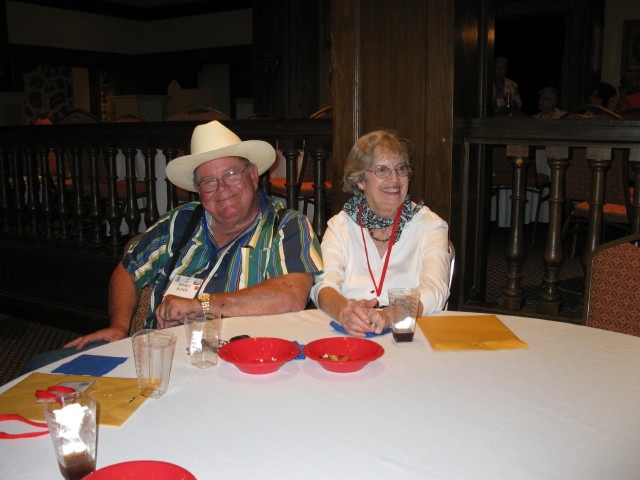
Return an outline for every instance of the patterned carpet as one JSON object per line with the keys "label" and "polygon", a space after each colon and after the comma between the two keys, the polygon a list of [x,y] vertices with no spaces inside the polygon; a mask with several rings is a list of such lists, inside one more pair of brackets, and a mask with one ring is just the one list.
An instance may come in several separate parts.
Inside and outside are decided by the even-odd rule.
{"label": "patterned carpet", "polygon": [[[584,288],[584,273],[581,260],[583,238],[578,237],[576,254],[572,257],[570,253],[570,239],[564,241],[564,261],[560,268],[559,289],[563,304],[562,316],[571,321],[580,313]],[[526,247],[526,259],[523,269],[522,284],[526,297],[526,309],[535,311],[535,307],[543,284],[544,270],[542,255],[546,240],[547,231],[546,224],[540,224],[535,241],[532,241],[532,225],[526,225],[524,236],[527,240]],[[498,301],[506,284],[506,267],[505,250],[508,239],[509,228],[499,228],[492,222],[489,236],[491,241],[487,267],[487,284],[486,299],[489,303]]]}
{"label": "patterned carpet", "polygon": [[32,357],[47,351],[59,348],[68,342],[79,336],[77,333],[0,314],[0,386],[20,375],[23,367]]}

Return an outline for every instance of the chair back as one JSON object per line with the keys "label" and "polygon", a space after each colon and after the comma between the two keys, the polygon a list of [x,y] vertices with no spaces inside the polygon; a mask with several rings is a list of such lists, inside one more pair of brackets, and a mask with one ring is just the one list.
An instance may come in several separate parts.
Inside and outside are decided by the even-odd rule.
{"label": "chair back", "polygon": [[[130,336],[141,330],[142,330],[145,319],[146,320],[151,299],[152,287],[148,286],[141,289],[137,307],[133,314],[130,325],[129,334]],[[128,240],[123,250],[123,255],[127,252],[131,245],[138,242],[143,234],[139,233]]]}
{"label": "chair back", "polygon": [[590,256],[587,266],[583,323],[588,326],[632,335],[640,336],[640,264],[640,248],[633,243],[640,243],[640,234],[633,234],[598,246]]}
{"label": "chair back", "polygon": [[[454,272],[455,268],[456,252],[455,246],[451,240],[449,240],[449,247],[450,263],[449,286],[449,290],[451,290],[453,279]],[[445,305],[444,310],[448,310],[448,299]]]}

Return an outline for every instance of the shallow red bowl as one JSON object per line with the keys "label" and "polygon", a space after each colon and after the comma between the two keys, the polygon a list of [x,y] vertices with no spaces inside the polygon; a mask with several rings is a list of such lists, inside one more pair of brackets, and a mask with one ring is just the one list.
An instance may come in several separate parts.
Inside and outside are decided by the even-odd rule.
{"label": "shallow red bowl", "polygon": [[255,374],[265,374],[277,371],[282,365],[296,357],[299,353],[299,347],[293,342],[279,338],[261,337],[256,337],[232,341],[221,347],[219,351],[219,357],[225,361],[233,364],[244,373]]}
{"label": "shallow red bowl", "polygon": [[[375,342],[366,339],[353,337],[330,337],[316,340],[308,343],[303,349],[303,353],[309,358],[318,362],[324,368],[329,371],[341,373],[354,372],[360,370],[368,363],[384,355],[384,348]],[[338,359],[322,358],[326,355],[332,355],[343,359]]]}
{"label": "shallow red bowl", "polygon": [[196,480],[195,476],[183,468],[171,463],[159,461],[130,461],[116,464],[101,468],[83,478],[83,480],[112,480],[116,479],[121,480]]}

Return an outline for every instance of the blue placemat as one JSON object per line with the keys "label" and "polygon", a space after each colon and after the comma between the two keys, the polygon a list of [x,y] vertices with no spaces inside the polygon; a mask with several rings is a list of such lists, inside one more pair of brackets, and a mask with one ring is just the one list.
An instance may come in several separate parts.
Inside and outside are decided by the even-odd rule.
{"label": "blue placemat", "polygon": [[[341,333],[348,335],[348,334],[345,330],[342,325],[335,321],[331,321],[330,324],[335,330]],[[366,332],[365,337],[374,337],[387,334],[391,332],[393,330],[389,327],[388,327],[379,334],[372,332]]]}
{"label": "blue placemat", "polygon": [[111,371],[119,365],[126,361],[128,357],[116,357],[95,355],[83,354],[66,363],[61,365],[51,372],[54,373],[77,375],[101,376]]}

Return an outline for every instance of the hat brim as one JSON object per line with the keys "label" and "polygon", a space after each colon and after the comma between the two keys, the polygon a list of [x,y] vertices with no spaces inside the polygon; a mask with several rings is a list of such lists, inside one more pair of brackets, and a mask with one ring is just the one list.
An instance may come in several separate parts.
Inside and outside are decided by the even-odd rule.
{"label": "hat brim", "polygon": [[275,162],[276,154],[274,149],[269,143],[259,140],[248,140],[225,147],[211,151],[179,157],[173,160],[167,165],[166,172],[167,178],[175,185],[185,190],[195,192],[194,179],[194,171],[201,165],[207,162],[226,157],[232,157],[236,156],[245,158],[258,167],[258,175],[265,173]]}

